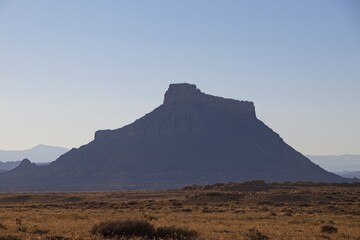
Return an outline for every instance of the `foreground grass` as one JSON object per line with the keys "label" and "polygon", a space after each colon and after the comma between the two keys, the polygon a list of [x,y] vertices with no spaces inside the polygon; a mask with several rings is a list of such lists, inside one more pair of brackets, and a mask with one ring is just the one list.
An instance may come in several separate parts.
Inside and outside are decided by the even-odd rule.
{"label": "foreground grass", "polygon": [[105,221],[116,221],[137,220],[146,221],[157,229],[172,227],[182,229],[191,229],[198,233],[197,238],[206,240],[267,239],[345,239],[360,240],[360,189],[358,185],[280,185],[269,188],[265,186],[236,187],[236,184],[201,187],[195,187],[184,190],[170,191],[145,191],[78,193],[60,193],[0,194],[0,240],[10,236],[19,239],[103,239],[101,235],[93,235],[91,231],[95,225]]}

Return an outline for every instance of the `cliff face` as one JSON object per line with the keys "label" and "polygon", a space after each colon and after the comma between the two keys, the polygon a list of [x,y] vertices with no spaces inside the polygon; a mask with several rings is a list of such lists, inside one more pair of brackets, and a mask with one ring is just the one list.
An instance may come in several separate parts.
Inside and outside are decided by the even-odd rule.
{"label": "cliff face", "polygon": [[213,108],[219,110],[225,111],[236,114],[245,115],[251,117],[256,117],[254,103],[246,101],[241,101],[230,99],[226,99],[221,97],[217,97],[202,93],[198,88],[194,85],[184,83],[182,84],[171,84],[168,90],[165,94],[164,103],[162,103],[166,106],[177,105],[197,105],[205,107]]}
{"label": "cliff face", "polygon": [[73,149],[48,166],[36,170],[36,182],[20,177],[14,182],[9,181],[11,173],[5,174],[0,174],[0,190],[5,188],[28,190],[78,190],[123,189],[173,188],[193,184],[206,184],[219,182],[240,181],[260,179],[268,181],[308,181],[339,182],[347,180],[334,174],[326,172],[289,146],[282,140],[280,136],[256,118],[255,110],[253,102],[232,100],[204,94],[192,84],[171,84],[165,95],[163,104],[133,123],[116,130],[106,130],[96,131],[94,141],[77,149]]}

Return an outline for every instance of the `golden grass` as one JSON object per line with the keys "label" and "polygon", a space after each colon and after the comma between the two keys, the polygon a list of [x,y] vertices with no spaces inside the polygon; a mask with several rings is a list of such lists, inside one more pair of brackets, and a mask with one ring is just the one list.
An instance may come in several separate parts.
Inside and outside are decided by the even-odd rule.
{"label": "golden grass", "polygon": [[[157,227],[164,226],[183,227],[196,230],[200,234],[199,239],[214,240],[226,240],[247,239],[245,235],[249,229],[255,228],[271,239],[306,239],[310,240],[327,239],[347,239],[360,240],[360,189],[358,185],[341,186],[337,185],[315,185],[305,186],[293,184],[279,185],[273,188],[258,190],[245,190],[222,187],[169,191],[139,191],[117,192],[65,193],[26,193],[0,194],[0,222],[6,229],[0,227],[0,238],[6,236],[13,236],[23,239],[48,239],[55,236],[73,239],[102,239],[96,236],[91,236],[90,231],[93,225],[105,220],[145,219]],[[337,228],[339,232],[331,234],[323,233],[320,228],[325,225],[331,225]]]}

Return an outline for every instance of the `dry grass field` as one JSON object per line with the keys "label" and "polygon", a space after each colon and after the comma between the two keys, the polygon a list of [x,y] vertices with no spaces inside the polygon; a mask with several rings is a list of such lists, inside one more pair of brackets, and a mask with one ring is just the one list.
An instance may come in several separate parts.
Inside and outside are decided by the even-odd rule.
{"label": "dry grass field", "polygon": [[231,183],[208,186],[191,186],[181,190],[157,191],[132,191],[73,193],[0,193],[0,240],[9,239],[45,239],[49,240],[74,239],[106,239],[101,236],[89,233],[93,226],[103,221],[124,220],[146,220],[155,227],[173,226],[186,229],[195,230],[198,234],[197,239],[211,240],[264,239],[347,239],[360,240],[360,184],[314,184],[310,183],[284,184],[266,184],[262,182],[249,182],[240,184]]}

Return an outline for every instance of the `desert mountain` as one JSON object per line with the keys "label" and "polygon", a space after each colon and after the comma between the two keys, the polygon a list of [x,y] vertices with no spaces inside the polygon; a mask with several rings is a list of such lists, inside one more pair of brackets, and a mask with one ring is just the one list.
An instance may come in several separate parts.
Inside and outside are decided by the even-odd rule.
{"label": "desert mountain", "polygon": [[307,157],[312,161],[328,171],[335,172],[356,171],[360,171],[360,155],[357,155],[346,154],[342,155],[308,155]]}
{"label": "desert mountain", "polygon": [[15,168],[22,162],[20,161],[13,161],[1,162],[0,160],[0,169],[4,171],[7,171]]}
{"label": "desert mountain", "polygon": [[282,138],[268,127],[256,117],[254,105],[252,102],[229,99],[203,94],[195,85],[187,84],[171,84],[165,95],[163,104],[131,124],[115,130],[102,130],[96,132],[94,140],[78,149],[72,149],[47,166],[33,166],[26,159],[22,168],[0,174],[0,190],[4,191],[13,190],[78,190],[113,189],[147,189],[180,187],[191,184],[208,184],[212,183],[261,179],[267,181],[306,181],[339,182],[346,181],[346,179],[326,171],[316,165],[284,142]]}
{"label": "desert mountain", "polygon": [[13,168],[13,165],[9,164],[9,168],[4,167],[1,165],[7,162],[19,162],[15,165],[17,166],[19,164],[22,159],[28,158],[32,160],[34,162],[39,163],[50,162],[55,160],[61,155],[67,152],[69,149],[61,147],[50,146],[41,144],[30,149],[24,150],[0,150],[0,169],[2,169],[9,170]]}
{"label": "desert mountain", "polygon": [[355,178],[360,179],[360,171],[346,171],[342,172],[337,172],[335,173],[346,178]]}

